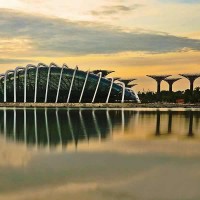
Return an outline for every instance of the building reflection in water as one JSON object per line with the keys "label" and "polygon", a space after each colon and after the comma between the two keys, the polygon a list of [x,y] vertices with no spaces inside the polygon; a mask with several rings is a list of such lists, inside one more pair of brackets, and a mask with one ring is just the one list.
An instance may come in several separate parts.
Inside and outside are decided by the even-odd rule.
{"label": "building reflection in water", "polygon": [[[89,142],[90,139],[96,139],[100,141],[112,136],[113,127],[116,126],[116,127],[120,126],[124,128],[129,122],[131,118],[129,112],[125,113],[121,111],[97,110],[93,110],[81,109],[77,110],[63,109],[39,109],[35,108],[31,109],[26,108],[22,109],[8,109],[4,108],[3,110],[0,110],[1,134],[4,134],[5,139],[25,143],[26,145],[45,146],[51,147],[56,146],[61,143],[64,148],[70,143],[74,143],[76,147],[79,141],[84,140]],[[121,114],[121,117],[118,116]]]}
{"label": "building reflection in water", "polygon": [[156,128],[155,135],[158,136],[160,135],[160,111],[157,111],[156,114]]}
{"label": "building reflection in water", "polygon": [[168,133],[169,135],[172,131],[172,112],[173,111],[169,110],[168,115]]}
{"label": "building reflection in water", "polygon": [[189,124],[188,135],[189,137],[193,137],[194,136],[193,129],[193,113],[191,110],[189,113]]}
{"label": "building reflection in water", "polygon": [[[161,120],[161,115],[163,115],[167,113],[168,117],[168,123],[167,130],[167,134],[170,134],[174,131],[172,130],[173,124],[173,116],[176,116],[176,119],[174,120],[176,124],[175,123],[176,128],[180,130],[183,127],[188,126],[188,128],[185,128],[189,131],[186,131],[186,135],[189,137],[193,137],[194,136],[193,127],[194,127],[193,118],[194,118],[194,116],[198,123],[200,116],[200,112],[191,111],[177,112],[169,110],[168,112],[162,112],[158,110],[157,112],[156,110],[156,126],[155,135],[158,136],[165,135],[166,132],[164,131],[163,130],[164,134],[163,133],[162,135],[160,130],[162,126],[161,122],[165,123],[165,120]],[[179,119],[184,118],[185,120],[184,122],[178,123],[177,117],[178,115]],[[200,132],[198,124],[197,123],[196,132],[196,133]],[[177,132],[178,134],[178,131]]]}
{"label": "building reflection in water", "polygon": [[160,136],[167,135],[171,136],[180,134],[182,129],[183,135],[191,137],[199,133],[199,124],[200,112],[196,111],[165,111],[155,110],[149,111],[118,109],[120,110],[112,109],[99,110],[95,109],[48,109],[46,108],[42,109],[36,108],[30,109],[26,108],[22,109],[13,108],[13,109],[8,108],[0,109],[0,128],[1,136],[8,140],[16,142],[23,143],[28,146],[33,145],[37,147],[46,146],[49,148],[62,144],[63,148],[66,148],[68,144],[74,144],[76,148],[80,141],[90,142],[92,138],[99,141],[114,137],[112,135],[120,132],[124,134],[138,135],[142,134]]}

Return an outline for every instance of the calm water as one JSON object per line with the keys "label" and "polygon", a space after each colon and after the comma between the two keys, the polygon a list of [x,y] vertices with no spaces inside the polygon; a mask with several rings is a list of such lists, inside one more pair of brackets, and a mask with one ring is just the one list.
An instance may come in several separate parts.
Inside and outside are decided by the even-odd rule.
{"label": "calm water", "polygon": [[154,200],[187,200],[200,199],[200,110],[195,109],[191,110],[177,109],[172,110],[164,109],[52,109],[24,109],[0,108],[0,200],[35,200],[52,199],[61,200],[66,199],[101,200],[135,199]]}

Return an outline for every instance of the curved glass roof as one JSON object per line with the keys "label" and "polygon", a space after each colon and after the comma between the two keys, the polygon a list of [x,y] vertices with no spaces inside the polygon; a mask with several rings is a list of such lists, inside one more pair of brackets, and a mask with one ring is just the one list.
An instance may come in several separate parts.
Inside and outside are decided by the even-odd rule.
{"label": "curved glass roof", "polygon": [[133,91],[127,89],[122,85],[112,82],[111,78],[102,77],[101,73],[97,74],[84,72],[78,69],[73,69],[64,67],[62,68],[52,64],[48,67],[43,64],[39,64],[37,67],[17,68],[14,70],[8,71],[0,76],[0,102],[46,102],[79,103],[77,102],[87,103],[96,102],[94,103],[117,102],[121,102],[124,98],[124,101],[133,101],[137,102],[137,99]]}

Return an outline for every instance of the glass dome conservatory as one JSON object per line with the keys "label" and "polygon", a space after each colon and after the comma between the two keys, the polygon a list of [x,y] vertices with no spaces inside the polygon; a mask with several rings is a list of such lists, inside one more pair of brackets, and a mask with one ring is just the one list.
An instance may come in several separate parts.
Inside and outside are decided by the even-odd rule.
{"label": "glass dome conservatory", "polygon": [[139,98],[135,92],[129,88],[127,88],[123,82],[117,81],[113,78],[106,78],[106,75],[113,71],[100,70],[94,72],[86,71],[79,70],[77,66],[74,70],[70,68],[65,64],[61,67],[57,66],[56,64],[52,63],[48,66],[42,63],[40,63],[36,66],[30,64],[25,67],[18,67],[13,70],[9,70],[4,74],[0,74],[0,102],[26,102],[63,103],[99,103],[130,102],[139,102]]}

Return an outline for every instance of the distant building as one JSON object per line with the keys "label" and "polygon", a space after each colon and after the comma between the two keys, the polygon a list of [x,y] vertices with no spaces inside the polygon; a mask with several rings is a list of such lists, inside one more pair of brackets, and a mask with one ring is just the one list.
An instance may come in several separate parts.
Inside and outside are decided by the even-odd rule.
{"label": "distant building", "polygon": [[94,103],[117,102],[139,102],[138,96],[134,91],[127,88],[122,84],[115,82],[115,78],[106,78],[106,74],[112,73],[111,71],[101,70],[91,71],[93,72],[79,70],[77,66],[75,69],[68,68],[66,65],[59,67],[56,64],[52,63],[48,66],[40,62],[37,66],[32,65],[28,65],[24,68],[22,67],[18,67],[15,69],[6,71],[6,73],[0,75],[0,102],[47,102],[60,103],[58,102],[67,103]]}
{"label": "distant building", "polygon": [[184,100],[185,99],[178,99],[177,98],[176,103],[183,104],[185,103]]}

